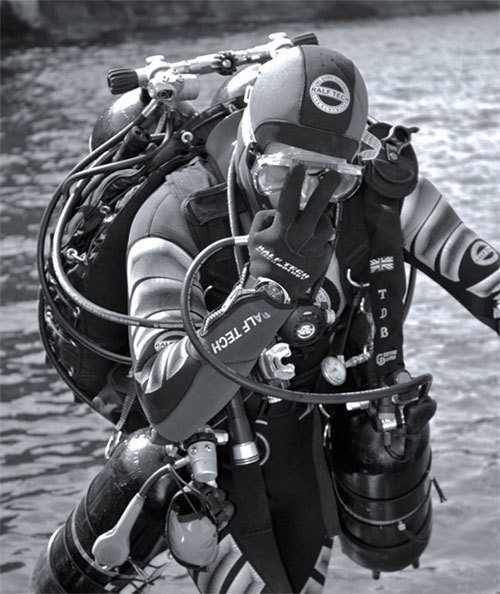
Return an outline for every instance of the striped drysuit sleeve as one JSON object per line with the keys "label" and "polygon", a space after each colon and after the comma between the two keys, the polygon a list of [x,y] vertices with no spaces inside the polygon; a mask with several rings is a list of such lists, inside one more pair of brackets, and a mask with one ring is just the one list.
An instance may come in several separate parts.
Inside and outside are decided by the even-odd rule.
{"label": "striped drysuit sleeve", "polygon": [[405,198],[401,214],[401,221],[404,239],[405,259],[438,283],[444,288],[475,316],[484,323],[499,332],[500,310],[500,282],[499,253],[488,243],[467,227],[443,196],[427,179],[421,177],[415,191]]}
{"label": "striped drysuit sleeve", "polygon": [[[170,329],[131,327],[129,336],[134,372],[139,399],[149,421],[163,437],[175,442],[186,439],[224,407],[239,388],[236,384],[226,379],[201,359],[183,332],[180,310],[180,293],[186,273],[197,251],[171,186],[167,182],[149,197],[136,216],[130,232],[127,262],[129,301],[129,313],[134,316],[167,321]],[[288,318],[290,310],[272,303],[268,297],[261,295],[241,300],[210,327],[204,339],[208,347],[222,360],[241,373],[248,374],[262,351],[272,340],[276,332]],[[199,323],[206,314],[202,288],[199,283],[194,286],[192,301],[192,318]]]}

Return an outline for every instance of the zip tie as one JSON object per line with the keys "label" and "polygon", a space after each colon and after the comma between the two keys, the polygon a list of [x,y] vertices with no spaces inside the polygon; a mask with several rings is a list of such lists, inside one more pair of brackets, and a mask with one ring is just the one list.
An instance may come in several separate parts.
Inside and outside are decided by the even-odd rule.
{"label": "zip tie", "polygon": [[440,503],[442,503],[447,502],[447,499],[444,494],[436,478],[434,476],[431,480],[438,494],[440,499]]}

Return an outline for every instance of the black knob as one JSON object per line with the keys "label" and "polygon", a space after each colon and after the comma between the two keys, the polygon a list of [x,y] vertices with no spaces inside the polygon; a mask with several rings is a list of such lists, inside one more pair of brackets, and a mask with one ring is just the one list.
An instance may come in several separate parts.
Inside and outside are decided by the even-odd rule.
{"label": "black knob", "polygon": [[132,69],[119,68],[108,71],[107,80],[109,89],[112,94],[121,94],[139,87],[139,80],[136,71]]}
{"label": "black knob", "polygon": [[317,38],[314,33],[306,33],[293,37],[291,40],[294,46],[307,45],[318,45],[319,43]]}

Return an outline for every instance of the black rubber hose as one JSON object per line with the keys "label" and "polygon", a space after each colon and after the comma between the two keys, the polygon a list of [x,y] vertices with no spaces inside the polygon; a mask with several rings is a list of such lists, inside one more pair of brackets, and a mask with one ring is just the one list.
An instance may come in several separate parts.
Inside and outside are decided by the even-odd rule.
{"label": "black rubber hose", "polygon": [[265,396],[274,396],[283,400],[312,404],[337,404],[370,400],[376,400],[404,392],[419,386],[426,386],[427,392],[432,380],[432,375],[428,373],[413,378],[407,382],[390,386],[360,391],[332,393],[321,393],[294,391],[279,388],[251,380],[235,371],[223,363],[208,350],[201,341],[191,319],[190,314],[191,289],[195,276],[206,261],[216,252],[226,247],[230,247],[247,245],[248,236],[239,236],[221,239],[204,249],[193,261],[186,274],[181,293],[181,313],[185,331],[199,355],[222,375],[237,384]]}
{"label": "black rubber hose", "polygon": [[150,160],[156,153],[158,149],[154,149],[144,154],[128,159],[94,167],[77,172],[69,176],[64,180],[62,188],[62,194],[65,195],[68,191],[71,185],[77,180],[103,173],[107,174],[116,171],[129,167],[132,167]]}
{"label": "black rubber hose", "polygon": [[[73,326],[68,321],[59,310],[53,298],[49,304],[50,310],[57,319],[58,323],[65,332],[73,339],[89,350],[100,356],[112,361],[130,366],[133,363],[131,357],[110,351],[93,341]],[[40,291],[39,300],[40,307],[44,307],[47,300],[45,295]]]}
{"label": "black rubber hose", "polygon": [[[74,339],[93,352],[110,360],[120,363],[130,365],[132,361],[131,358],[108,350],[94,342],[86,337],[70,324],[59,310],[59,307],[53,298],[49,288],[44,267],[45,263],[44,247],[48,226],[54,210],[62,196],[59,191],[62,186],[62,183],[53,198],[45,210],[42,220],[39,235],[39,245],[37,255],[37,263],[41,289],[39,299],[46,301],[57,321],[63,330]],[[96,161],[105,160],[111,156],[112,151],[107,155],[103,153]]]}
{"label": "black rubber hose", "polygon": [[416,284],[416,280],[417,270],[415,266],[410,266],[410,272],[408,281],[408,285],[404,301],[403,308],[403,321],[405,321],[408,315],[413,298]]}
{"label": "black rubber hose", "polygon": [[42,322],[44,314],[44,305],[42,300],[40,300],[38,308],[39,325],[41,329],[40,334],[41,340],[45,350],[47,357],[59,376],[65,383],[68,387],[81,401],[85,403],[94,410],[101,416],[109,421],[98,409],[91,400],[70,378],[66,369],[62,365],[52,350],[50,344],[49,340],[43,328]]}
{"label": "black rubber hose", "polygon": [[182,328],[182,324],[171,321],[166,321],[152,320],[140,317],[132,316],[109,310],[94,303],[77,291],[70,282],[64,269],[60,249],[64,227],[73,207],[73,197],[71,197],[64,206],[54,231],[52,255],[52,262],[55,276],[62,289],[69,299],[82,308],[94,315],[112,322],[128,326],[140,326],[153,328],[170,329]]}
{"label": "black rubber hose", "polygon": [[[101,156],[123,139],[131,128],[144,122],[155,110],[158,106],[158,104],[153,105],[149,104],[136,118],[113,136],[82,159],[74,166],[67,177],[60,182],[50,202],[43,215],[38,240],[38,253],[43,255],[43,251],[48,225],[56,204],[62,195],[62,190],[67,178],[82,170]],[[42,267],[38,269],[41,277],[43,274],[44,261],[42,257]],[[42,248],[40,250],[40,242]]]}
{"label": "black rubber hose", "polygon": [[65,183],[68,178],[80,171],[93,162],[119,142],[127,133],[132,127],[144,121],[148,117],[141,113],[131,122],[120,131],[77,163],[66,178],[61,181],[43,214],[38,235],[37,248],[37,265],[39,278],[44,292],[48,292],[48,287],[45,281],[45,273],[44,269],[45,263],[44,250],[47,232],[53,213],[59,201],[63,195],[62,190]]}
{"label": "black rubber hose", "polygon": [[[58,187],[42,218],[38,244],[38,257],[37,261],[42,291],[51,306],[56,307],[51,297],[44,271],[45,262],[44,247],[48,226],[57,203],[73,183],[79,179],[100,173],[113,171],[150,160],[156,153],[158,149],[151,153],[123,161],[95,167],[82,171],[81,168],[103,153],[109,148],[121,140],[132,127],[147,118],[141,113],[137,118],[111,139],[102,145],[78,164],[69,175]],[[94,315],[118,324],[140,326],[165,329],[181,328],[182,324],[176,324],[172,322],[153,320],[126,315],[103,308],[95,304],[76,291],[69,281],[63,267],[59,247],[61,243],[63,230],[78,195],[77,194],[70,197],[64,206],[55,229],[53,243],[52,253],[55,277],[62,289],[73,302]]]}

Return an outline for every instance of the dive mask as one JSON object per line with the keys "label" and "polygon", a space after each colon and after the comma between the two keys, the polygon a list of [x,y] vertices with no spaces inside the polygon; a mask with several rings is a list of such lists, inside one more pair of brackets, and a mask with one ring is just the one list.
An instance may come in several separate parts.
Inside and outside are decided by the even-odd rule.
{"label": "dive mask", "polygon": [[301,193],[300,209],[304,208],[309,198],[323,176],[327,171],[334,170],[342,176],[338,186],[333,190],[330,202],[339,202],[349,199],[361,185],[363,169],[361,166],[349,163],[345,160],[277,143],[271,143],[266,149],[266,153],[257,156],[251,168],[252,179],[256,190],[261,194],[268,196],[281,191],[287,174],[292,164],[302,164],[305,168],[305,175]]}

